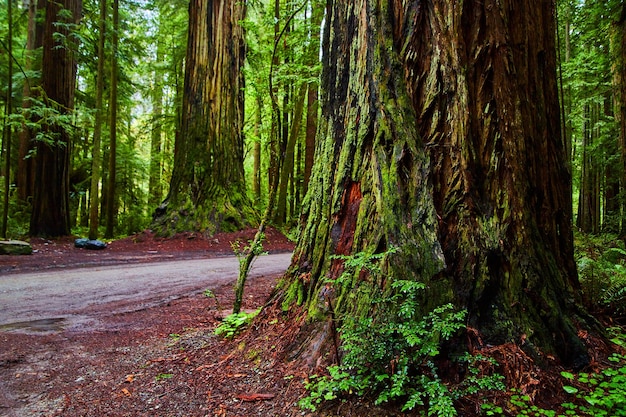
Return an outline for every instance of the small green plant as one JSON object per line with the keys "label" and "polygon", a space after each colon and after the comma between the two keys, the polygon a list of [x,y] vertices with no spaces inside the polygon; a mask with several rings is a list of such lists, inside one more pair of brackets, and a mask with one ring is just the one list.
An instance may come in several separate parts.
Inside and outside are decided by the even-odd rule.
{"label": "small green plant", "polygon": [[[489,416],[501,416],[508,415],[541,417],[566,416],[582,416],[609,417],[626,416],[626,355],[614,354],[608,358],[614,365],[604,369],[597,373],[582,373],[576,374],[564,371],[560,373],[567,382],[563,386],[564,392],[572,396],[571,400],[561,404],[561,412],[543,409],[532,404],[530,398],[526,395],[515,393],[511,396],[507,409],[491,404],[482,404],[482,415]],[[616,344],[622,347],[626,346],[626,336],[620,328],[610,328],[606,331],[612,336],[611,340]]]}
{"label": "small green plant", "polygon": [[173,376],[173,374],[169,373],[160,373],[155,376],[156,381],[159,381],[167,379],[171,379]]}
{"label": "small green plant", "polygon": [[562,406],[573,412],[569,415],[577,415],[584,414],[596,416],[626,416],[626,356],[614,354],[608,359],[617,366],[602,370],[600,373],[581,373],[577,375],[567,372],[562,372],[562,376],[573,385],[564,385],[563,389],[569,394],[575,395],[579,401],[575,403],[567,403]]}
{"label": "small green plant", "polygon": [[[479,375],[478,371],[470,371],[466,386],[448,387],[439,376],[436,361],[442,343],[448,340],[464,326],[465,311],[455,311],[451,303],[441,306],[424,315],[420,315],[419,301],[425,287],[424,283],[408,280],[397,280],[391,284],[393,292],[384,295],[379,291],[374,300],[375,315],[364,317],[345,317],[340,328],[343,356],[340,364],[327,368],[328,376],[312,376],[305,385],[310,394],[299,402],[301,408],[314,411],[322,401],[333,400],[345,395],[374,395],[376,405],[395,401],[402,401],[404,412],[419,407],[427,408],[429,414],[443,417],[456,416],[454,400],[468,393],[484,389],[504,389],[500,376],[484,377]],[[353,256],[337,257],[344,260],[344,273],[334,281],[335,285],[350,285],[356,272],[366,269],[373,275],[382,273],[380,263],[385,257],[397,252],[395,248],[382,254],[369,255],[361,253]],[[467,362],[469,369],[474,369],[477,362],[484,359],[465,356],[459,360]]]}
{"label": "small green plant", "polygon": [[225,317],[223,321],[214,331],[216,335],[224,337],[230,339],[239,333],[245,327],[257,316],[260,311],[260,309],[250,313],[241,312],[231,314]]}

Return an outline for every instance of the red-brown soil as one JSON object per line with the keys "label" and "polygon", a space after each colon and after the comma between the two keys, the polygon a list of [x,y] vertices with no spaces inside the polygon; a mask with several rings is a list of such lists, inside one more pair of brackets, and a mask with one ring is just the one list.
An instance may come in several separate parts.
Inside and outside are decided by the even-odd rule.
{"label": "red-brown soil", "polygon": [[[256,342],[239,338],[225,340],[212,333],[233,304],[232,284],[219,287],[211,298],[201,294],[190,295],[156,307],[109,317],[98,331],[63,331],[41,333],[0,332],[0,416],[275,416],[302,415],[295,404],[303,394],[303,374],[295,374],[286,362],[276,361],[268,338]],[[103,252],[73,248],[73,237],[51,241],[33,240],[34,255],[30,256],[0,256],[0,274],[52,268],[232,255],[231,242],[247,242],[254,237],[255,229],[241,232],[217,235],[207,239],[197,234],[183,234],[167,239],[157,238],[148,232],[113,242]],[[245,289],[244,309],[256,309],[265,303],[280,277],[260,277]],[[263,246],[269,253],[291,251],[294,246],[279,231],[269,229]],[[276,324],[273,332],[279,333],[282,324]]]}

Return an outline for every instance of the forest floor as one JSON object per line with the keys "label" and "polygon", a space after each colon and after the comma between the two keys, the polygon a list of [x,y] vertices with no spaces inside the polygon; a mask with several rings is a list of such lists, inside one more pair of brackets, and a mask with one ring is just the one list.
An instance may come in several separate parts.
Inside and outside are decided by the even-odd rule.
{"label": "forest floor", "polygon": [[[308,376],[320,370],[287,359],[296,328],[279,310],[267,309],[254,321],[250,330],[230,340],[215,336],[214,330],[233,306],[233,282],[215,289],[210,297],[197,293],[164,302],[158,305],[106,317],[98,329],[61,329],[41,331],[0,331],[0,416],[12,417],[49,416],[207,416],[228,417],[325,415],[330,416],[386,416],[407,415],[391,409],[374,407],[356,400],[336,404],[324,411],[313,414],[298,409],[297,401],[307,394],[304,385]],[[160,239],[147,232],[112,242],[102,252],[74,248],[71,238],[53,241],[33,240],[33,256],[0,256],[0,275],[52,268],[66,268],[200,258],[233,255],[231,242],[247,242],[253,238],[255,229],[241,232],[217,235],[207,239],[197,234],[183,234],[167,239]],[[560,404],[562,389],[557,382],[558,368],[551,374],[538,374],[527,365],[523,381],[529,381],[531,391],[540,392],[554,404]],[[245,290],[244,309],[253,310],[265,305],[281,276],[266,276],[255,279]],[[294,245],[278,231],[270,229],[263,247],[271,253],[292,251]],[[461,416],[479,415],[478,401],[462,404]],[[502,351],[502,356],[515,355],[514,351]],[[511,356],[513,363],[520,358]]]}

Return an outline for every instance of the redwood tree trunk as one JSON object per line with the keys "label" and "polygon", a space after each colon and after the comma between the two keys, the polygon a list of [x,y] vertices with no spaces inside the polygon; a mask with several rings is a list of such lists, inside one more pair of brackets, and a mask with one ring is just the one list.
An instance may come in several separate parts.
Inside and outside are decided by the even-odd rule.
{"label": "redwood tree trunk", "polygon": [[[577,336],[577,321],[585,316],[577,306],[578,283],[573,251],[570,178],[564,142],[561,136],[557,96],[553,3],[522,0],[450,2],[446,0],[423,2],[391,2],[362,0],[354,2],[334,1],[326,16],[322,86],[322,114],[315,164],[303,212],[303,226],[294,257],[293,272],[286,295],[300,292],[310,315],[319,318],[364,311],[363,293],[348,295],[355,287],[334,287],[328,283],[342,272],[341,262],[330,258],[333,254],[379,253],[394,245],[400,251],[386,261],[384,281],[371,283],[388,288],[394,279],[414,279],[428,284],[423,306],[425,310],[450,300],[468,311],[468,326],[477,330],[485,344],[515,342],[538,358],[543,354],[555,355],[568,365],[580,366],[588,361],[586,350]],[[369,279],[361,274],[355,282]],[[317,335],[327,334],[318,327]]]}
{"label": "redwood tree trunk", "polygon": [[[40,141],[36,144],[35,169],[35,182],[33,204],[30,226],[30,235],[51,237],[68,235],[70,231],[69,182],[71,135],[66,129],[58,126],[49,126],[49,131],[55,134],[53,144]],[[75,41],[68,28],[72,24],[77,23],[81,16],[82,4],[81,0],[61,0],[46,3],[46,14],[43,39],[42,80],[42,87],[46,96],[45,100],[48,106],[57,106],[62,113],[70,111],[73,107],[77,67],[72,42]],[[69,11],[69,18],[64,18],[65,13],[58,13],[64,9]],[[63,37],[57,37],[54,33],[60,33]]]}
{"label": "redwood tree trunk", "polygon": [[[34,172],[33,159],[29,156],[33,150],[34,144],[32,139],[33,133],[24,125],[19,134],[18,165],[16,175],[18,197],[20,201],[26,202],[33,196],[34,184]],[[43,24],[37,17],[38,13],[44,9],[46,3],[42,0],[30,0],[28,3],[28,29],[26,49],[27,52],[25,69],[33,72],[41,68],[41,57],[37,50],[42,46],[43,38]],[[22,108],[29,108],[31,105],[30,99],[34,92],[35,88],[41,85],[41,80],[37,77],[32,76],[24,83],[23,92],[23,101]]]}
{"label": "redwood tree trunk", "polygon": [[221,1],[191,0],[189,8],[189,26],[182,113],[181,130],[176,139],[174,164],[168,197],[157,211],[156,226],[164,233],[186,230],[200,230],[211,234],[221,230],[231,230],[243,227],[252,221],[253,213],[246,193],[243,163],[243,75],[241,70],[245,60],[245,47],[242,28],[239,23],[244,17],[244,3],[235,0]]}

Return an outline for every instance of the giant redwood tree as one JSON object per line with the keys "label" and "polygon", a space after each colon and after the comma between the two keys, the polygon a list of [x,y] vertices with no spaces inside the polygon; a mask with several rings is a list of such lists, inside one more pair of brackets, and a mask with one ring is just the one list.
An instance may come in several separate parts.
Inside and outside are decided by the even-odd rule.
{"label": "giant redwood tree", "polygon": [[251,221],[252,211],[245,189],[243,160],[243,138],[242,134],[244,105],[242,69],[245,57],[245,45],[240,21],[244,18],[245,2],[233,0],[223,1],[191,0],[189,6],[189,22],[181,128],[176,137],[174,163],[168,196],[156,212],[156,226],[164,233],[186,230],[199,230],[210,234],[222,230],[241,228]]}
{"label": "giant redwood tree", "polygon": [[[587,363],[587,352],[576,331],[587,315],[579,309],[579,287],[573,253],[570,177],[564,143],[560,131],[556,75],[554,3],[550,1],[512,0],[420,1],[338,0],[330,2],[327,10],[322,79],[322,115],[314,168],[302,216],[302,231],[294,254],[292,272],[283,293],[283,304],[299,298],[310,317],[323,318],[304,333],[323,339],[332,333],[333,319],[344,315],[375,314],[364,286],[382,287],[387,292],[395,280],[417,280],[427,285],[422,307],[426,310],[448,301],[467,312],[467,325],[483,344],[515,343],[538,359],[550,355],[573,367]],[[382,262],[384,274],[375,280],[363,271],[341,285],[332,285],[344,269],[342,260],[332,256],[361,253],[387,253]],[[325,346],[318,343],[304,343],[310,347]],[[325,353],[311,349],[310,355]]]}
{"label": "giant redwood tree", "polygon": [[61,236],[70,234],[69,180],[71,140],[70,123],[60,121],[73,109],[77,67],[75,56],[76,48],[76,40],[72,35],[73,26],[80,20],[82,9],[82,0],[46,1],[43,37],[42,77],[41,84],[44,96],[42,101],[58,115],[43,125],[45,139],[36,141],[33,165],[35,174],[31,220],[29,233],[33,236]]}

